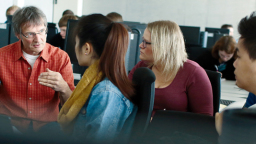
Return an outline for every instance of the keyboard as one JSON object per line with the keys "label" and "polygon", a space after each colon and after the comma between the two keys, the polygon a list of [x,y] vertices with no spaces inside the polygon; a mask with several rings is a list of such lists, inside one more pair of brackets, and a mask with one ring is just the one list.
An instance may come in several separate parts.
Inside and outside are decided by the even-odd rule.
{"label": "keyboard", "polygon": [[236,101],[224,100],[221,99],[220,102],[220,104],[226,105],[227,106],[232,103]]}

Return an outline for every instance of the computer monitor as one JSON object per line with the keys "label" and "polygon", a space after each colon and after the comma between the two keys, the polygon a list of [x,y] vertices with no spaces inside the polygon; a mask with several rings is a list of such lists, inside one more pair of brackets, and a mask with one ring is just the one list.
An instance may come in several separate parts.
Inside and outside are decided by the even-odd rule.
{"label": "computer monitor", "polygon": [[14,16],[10,15],[7,15],[7,22],[10,26],[8,27],[10,28],[9,31],[9,39],[8,44],[11,44],[16,42],[20,40],[16,37],[16,36],[14,32],[14,30],[12,24],[12,17]]}
{"label": "computer monitor", "polygon": [[190,26],[180,26],[180,28],[183,34],[184,39],[186,46],[197,46],[201,45],[200,42],[200,27]]}
{"label": "computer monitor", "polygon": [[2,23],[0,23],[0,48],[1,48],[8,45],[9,43],[9,38],[10,24]]}
{"label": "computer monitor", "polygon": [[228,30],[230,29],[213,28],[209,27],[205,27],[205,31],[207,31],[209,33],[214,33],[223,34],[227,34],[228,35],[230,31]]}
{"label": "computer monitor", "polygon": [[19,40],[16,36],[12,25],[10,23],[10,33],[9,44],[15,43],[15,42],[19,41]]}
{"label": "computer monitor", "polygon": [[214,28],[206,27],[205,30],[206,31],[208,32],[207,37],[207,48],[210,48],[211,47],[223,36],[229,35],[229,29]]}
{"label": "computer monitor", "polygon": [[48,30],[46,42],[48,42],[58,33],[58,29],[56,28],[56,24],[54,23],[48,23],[47,28]]}
{"label": "computer monitor", "polygon": [[[71,62],[73,65],[73,73],[76,73],[81,75],[82,76],[87,68],[89,67],[85,66],[80,66],[78,63],[78,61],[76,57],[75,50],[75,41],[74,32],[76,25],[78,22],[78,20],[75,20],[69,19],[67,23],[66,35],[64,47],[64,51],[66,51],[70,58]],[[75,86],[79,81],[80,80],[75,80]]]}
{"label": "computer monitor", "polygon": [[72,64],[74,64],[78,65],[78,63],[75,52],[75,44],[74,29],[76,26],[78,22],[78,20],[73,20],[69,19],[67,23],[66,35],[64,47],[64,51],[66,51],[70,58]]}
{"label": "computer monitor", "polygon": [[12,18],[13,16],[11,15],[7,15],[7,23],[12,23]]}
{"label": "computer monitor", "polygon": [[[124,22],[123,23],[130,27],[131,31],[132,29],[132,33],[131,37],[132,36],[130,40],[131,45],[130,46],[130,61],[129,66],[130,64],[129,68],[134,67],[140,60],[139,55],[140,57],[140,50],[139,45],[142,41],[143,33],[144,35],[144,32],[145,28],[146,30],[147,24],[137,23],[139,24],[134,23]],[[134,59],[132,58],[135,57]]]}

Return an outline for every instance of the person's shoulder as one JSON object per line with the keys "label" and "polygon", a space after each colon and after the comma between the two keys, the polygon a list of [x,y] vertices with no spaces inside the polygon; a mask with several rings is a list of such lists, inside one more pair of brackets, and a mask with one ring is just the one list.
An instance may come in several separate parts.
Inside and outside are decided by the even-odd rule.
{"label": "person's shoulder", "polygon": [[182,68],[183,72],[188,73],[191,75],[193,75],[197,73],[198,74],[206,71],[196,62],[188,59],[183,65],[183,70]]}
{"label": "person's shoulder", "polygon": [[127,98],[123,95],[121,91],[107,78],[104,79],[104,80],[100,82],[96,85],[94,87],[91,92],[91,96],[99,100],[106,99],[110,102],[114,102],[116,104],[118,103],[126,105],[126,107],[131,108],[133,108],[134,104]]}
{"label": "person's shoulder", "polygon": [[0,55],[1,61],[5,61],[7,59],[5,58],[11,59],[15,59],[15,57],[19,51],[18,52],[19,48],[21,51],[20,47],[20,43],[18,43],[21,41],[16,42],[12,44],[10,44],[1,48],[0,49]]}
{"label": "person's shoulder", "polygon": [[48,48],[48,53],[51,55],[58,56],[56,57],[61,57],[68,56],[68,54],[63,50],[48,43],[46,43],[46,47]]}
{"label": "person's shoulder", "polygon": [[12,52],[12,49],[17,48],[19,43],[18,42],[14,42],[16,43],[10,44],[1,48],[0,49],[0,54],[4,54],[10,52]]}
{"label": "person's shoulder", "polygon": [[119,89],[107,78],[106,78],[100,82],[96,85],[94,87],[92,91],[92,94],[95,94],[104,92],[113,93],[118,95],[121,96],[123,95]]}
{"label": "person's shoulder", "polygon": [[189,69],[201,68],[201,66],[196,62],[188,59],[186,60],[188,61],[184,62],[183,67]]}
{"label": "person's shoulder", "polygon": [[150,65],[148,64],[147,63],[143,61],[140,61],[136,64],[137,68],[140,67],[148,67]]}

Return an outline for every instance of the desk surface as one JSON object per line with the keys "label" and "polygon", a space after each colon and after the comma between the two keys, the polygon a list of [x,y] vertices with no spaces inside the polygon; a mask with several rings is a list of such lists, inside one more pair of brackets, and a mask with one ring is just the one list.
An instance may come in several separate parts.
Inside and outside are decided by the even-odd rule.
{"label": "desk surface", "polygon": [[[222,80],[221,83],[221,98],[222,100],[239,101],[244,101],[247,97],[249,92],[245,90],[241,89],[240,88],[236,86],[235,81],[227,80]],[[81,75],[79,74],[74,73],[74,77],[76,80],[80,80],[81,79]]]}
{"label": "desk surface", "polygon": [[236,86],[235,81],[225,80],[223,81],[221,81],[221,99],[225,100],[238,101],[242,101],[246,99],[249,93],[249,92]]}

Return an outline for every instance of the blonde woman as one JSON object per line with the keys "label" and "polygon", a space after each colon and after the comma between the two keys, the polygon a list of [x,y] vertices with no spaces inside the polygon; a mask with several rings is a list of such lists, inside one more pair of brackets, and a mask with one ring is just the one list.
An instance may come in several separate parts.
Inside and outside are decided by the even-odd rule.
{"label": "blonde woman", "polygon": [[138,46],[141,48],[140,53],[140,57],[141,61],[135,66],[129,74],[129,78],[132,79],[135,70],[140,67],[149,67],[154,73],[156,77],[155,86],[155,95],[154,110],[153,115],[156,110],[171,110],[198,113],[209,115],[213,116],[213,98],[211,85],[208,77],[204,69],[195,62],[187,59],[187,54],[185,50],[185,46],[183,36],[179,27],[175,22],[169,21],[154,21],[156,22],[149,23],[147,27],[144,32],[143,39],[142,43]]}

